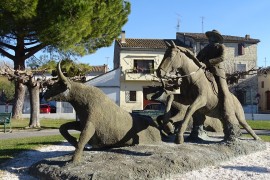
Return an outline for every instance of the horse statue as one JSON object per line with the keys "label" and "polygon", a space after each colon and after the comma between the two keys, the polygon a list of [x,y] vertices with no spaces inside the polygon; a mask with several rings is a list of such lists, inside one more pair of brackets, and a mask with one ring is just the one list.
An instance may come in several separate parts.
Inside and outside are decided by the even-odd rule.
{"label": "horse statue", "polygon": [[[185,111],[181,126],[176,134],[175,143],[179,144],[184,143],[184,133],[191,118],[195,113],[198,118],[192,120],[201,119],[205,119],[205,116],[207,116],[220,119],[223,124],[225,130],[227,123],[224,117],[222,117],[222,108],[220,108],[222,105],[218,98],[216,84],[208,79],[204,72],[204,68],[200,67],[195,63],[193,59],[195,58],[192,52],[185,48],[177,46],[173,42],[173,44],[169,46],[164,55],[164,57],[161,63],[156,71],[157,75],[161,80],[163,85],[164,90],[175,86],[175,83],[173,85],[168,83],[169,82],[181,82],[178,84],[181,92],[179,95],[175,96],[173,94],[169,96],[175,99],[169,98],[166,109],[170,108],[172,102],[175,101],[187,107],[182,109]],[[239,122],[235,122],[238,126],[232,129],[237,129],[237,131],[240,131],[239,124],[256,140],[260,139],[251,128],[248,124],[245,119],[243,108],[237,98],[232,94],[234,109],[234,115]],[[224,130],[224,138],[225,140],[238,138],[241,134],[233,130],[229,131]]]}

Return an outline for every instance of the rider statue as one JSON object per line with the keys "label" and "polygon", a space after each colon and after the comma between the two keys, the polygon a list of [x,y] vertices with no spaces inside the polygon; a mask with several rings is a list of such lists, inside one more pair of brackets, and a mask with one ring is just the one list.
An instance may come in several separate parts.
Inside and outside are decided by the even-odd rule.
{"label": "rider statue", "polygon": [[213,75],[217,84],[218,88],[218,94],[219,100],[223,102],[223,115],[225,119],[225,124],[224,129],[225,139],[229,140],[233,138],[233,137],[237,137],[241,134],[238,122],[235,116],[235,112],[233,108],[234,106],[230,104],[233,103],[232,96],[228,88],[228,87],[226,79],[225,71],[223,67],[223,63],[222,63],[225,59],[225,47],[223,44],[223,36],[216,30],[211,30],[213,31],[208,31],[205,33],[210,43],[206,46],[198,53],[197,58],[200,62],[204,63],[206,67],[206,70],[209,70]]}

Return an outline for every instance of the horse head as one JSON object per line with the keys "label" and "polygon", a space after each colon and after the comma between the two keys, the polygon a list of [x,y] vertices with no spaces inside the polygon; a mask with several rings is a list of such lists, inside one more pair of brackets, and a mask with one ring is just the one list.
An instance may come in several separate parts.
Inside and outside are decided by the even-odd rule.
{"label": "horse head", "polygon": [[178,68],[180,64],[179,64],[181,57],[180,49],[176,46],[174,42],[172,40],[172,44],[169,44],[167,41],[166,44],[168,45],[168,49],[166,50],[163,58],[157,70],[156,71],[158,77],[162,79],[163,78],[171,78],[176,77],[177,69]]}

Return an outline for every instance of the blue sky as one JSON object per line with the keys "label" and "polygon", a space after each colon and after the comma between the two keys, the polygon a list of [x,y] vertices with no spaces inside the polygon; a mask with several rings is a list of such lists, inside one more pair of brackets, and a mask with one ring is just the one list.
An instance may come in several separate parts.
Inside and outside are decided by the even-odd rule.
{"label": "blue sky", "polygon": [[[225,35],[239,36],[243,37],[247,34],[249,34],[251,38],[259,39],[261,41],[258,45],[258,66],[270,66],[270,23],[269,19],[270,4],[269,0],[218,0],[164,0],[130,0],[131,4],[131,13],[129,16],[128,21],[122,29],[126,31],[126,38],[155,38],[159,39],[174,38],[176,37],[178,19],[180,22],[179,32],[187,32],[198,33],[205,32],[209,30],[216,29]],[[96,53],[77,59],[81,62],[88,63],[91,65],[100,65],[108,63],[110,68],[113,68],[113,43],[112,46],[107,48],[101,48]],[[203,27],[202,24],[202,16],[203,18]]]}

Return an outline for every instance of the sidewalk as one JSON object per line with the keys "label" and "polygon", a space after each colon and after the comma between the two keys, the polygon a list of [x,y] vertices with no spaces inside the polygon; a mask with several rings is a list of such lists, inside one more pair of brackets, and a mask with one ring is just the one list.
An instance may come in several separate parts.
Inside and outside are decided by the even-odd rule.
{"label": "sidewalk", "polygon": [[[8,132],[8,130],[6,133],[2,132],[0,132],[0,138],[1,140],[8,139],[15,139],[31,137],[45,136],[56,135],[60,135],[59,129],[44,129],[40,130],[34,129],[29,129],[25,130],[12,130],[12,132]],[[78,131],[74,131],[76,134],[76,132],[80,133]]]}
{"label": "sidewalk", "polygon": [[[40,130],[34,129],[27,129],[25,130],[12,130],[12,132],[8,132],[4,133],[2,130],[0,133],[0,138],[1,140],[8,139],[16,139],[30,137],[45,136],[56,135],[60,135],[59,129],[44,129]],[[254,130],[257,135],[269,135],[270,137],[270,130]],[[70,133],[79,133],[78,131],[72,130],[71,129]],[[242,130],[243,135],[248,133],[244,130]]]}

